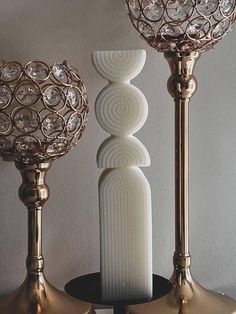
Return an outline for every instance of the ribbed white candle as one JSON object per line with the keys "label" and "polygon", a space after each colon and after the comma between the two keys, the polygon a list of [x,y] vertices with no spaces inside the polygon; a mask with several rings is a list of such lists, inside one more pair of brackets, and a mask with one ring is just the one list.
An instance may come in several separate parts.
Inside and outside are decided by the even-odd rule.
{"label": "ribbed white candle", "polygon": [[103,89],[97,98],[95,108],[96,117],[102,128],[112,135],[102,143],[97,154],[98,167],[105,169],[100,178],[98,186],[99,192],[101,259],[102,290],[103,300],[124,300],[152,298],[152,226],[151,195],[150,186],[142,171],[138,167],[150,166],[150,157],[148,151],[141,142],[132,135],[142,127],[147,119],[148,105],[145,97],[140,90],[130,84],[130,80],[140,73],[145,63],[146,55],[145,50],[137,50],[133,51],[101,51],[93,53],[93,63],[99,74],[109,81],[109,85]]}

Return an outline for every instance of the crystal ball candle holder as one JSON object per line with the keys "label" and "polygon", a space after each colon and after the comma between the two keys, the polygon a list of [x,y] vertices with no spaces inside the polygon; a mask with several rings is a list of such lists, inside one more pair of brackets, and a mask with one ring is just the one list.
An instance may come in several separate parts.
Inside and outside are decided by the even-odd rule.
{"label": "crystal ball candle holder", "polygon": [[205,51],[211,49],[231,28],[235,18],[235,12],[236,0],[127,0],[127,6],[130,18],[134,26],[142,36],[152,47],[161,52],[170,51],[188,52],[191,51]]}
{"label": "crystal ball candle holder", "polygon": [[43,206],[49,197],[49,189],[46,183],[46,174],[53,161],[70,151],[78,142],[86,126],[88,114],[88,105],[86,88],[76,70],[66,62],[54,64],[50,66],[40,61],[31,61],[23,65],[14,61],[8,62],[0,61],[0,156],[7,161],[14,161],[22,177],[22,183],[19,190],[19,197],[28,210],[28,236],[27,275],[23,284],[13,293],[0,300],[0,314],[56,314],[89,314],[94,312],[89,304],[75,300],[53,287],[46,279],[44,275],[44,260],[42,252],[42,216]]}
{"label": "crystal ball candle holder", "polygon": [[49,67],[44,63],[37,61],[32,61],[24,65],[17,62],[8,62],[0,61],[0,154],[5,160],[22,161],[27,163],[38,162],[53,160],[63,155],[73,148],[77,143],[82,134],[87,122],[88,109],[86,89],[79,76],[65,61],[63,64],[56,63]]}
{"label": "crystal ball candle holder", "polygon": [[174,271],[171,280],[173,287],[171,293],[159,300],[145,305],[132,306],[127,310],[133,314],[149,314],[160,313],[171,314],[182,313],[195,314],[199,313],[206,314],[236,314],[236,302],[228,297],[205,289],[194,280],[190,270],[192,261],[189,248],[189,103],[197,88],[197,82],[193,72],[201,53],[213,48],[230,30],[235,20],[235,14],[236,0],[126,0],[127,10],[133,25],[139,33],[152,48],[163,53],[170,66],[171,75],[168,81],[168,90],[175,103],[175,210],[175,238]]}

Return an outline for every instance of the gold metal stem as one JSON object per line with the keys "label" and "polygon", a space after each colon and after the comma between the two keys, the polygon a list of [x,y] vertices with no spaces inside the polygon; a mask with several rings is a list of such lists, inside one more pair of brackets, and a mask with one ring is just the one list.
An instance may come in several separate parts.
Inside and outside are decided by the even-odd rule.
{"label": "gold metal stem", "polygon": [[188,149],[189,127],[188,121],[189,109],[189,101],[187,98],[186,100],[176,99],[175,102],[175,128],[176,132],[175,139],[175,174],[176,172],[175,181],[175,201],[176,213],[175,217],[176,221],[175,226],[176,229],[175,250],[177,256],[189,256],[188,220],[188,191],[189,187],[188,172],[188,168],[189,164],[188,159]]}
{"label": "gold metal stem", "polygon": [[39,272],[43,272],[44,265],[44,261],[42,253],[42,209],[36,208],[30,208],[32,209],[28,209],[28,249],[27,266],[27,270],[30,272],[34,271]]}
{"label": "gold metal stem", "polygon": [[52,286],[46,279],[43,272],[44,268],[44,261],[42,253],[42,211],[44,203],[48,200],[49,194],[49,189],[45,181],[46,175],[48,170],[51,166],[51,162],[46,162],[38,164],[28,164],[17,161],[16,166],[20,172],[22,177],[22,183],[19,190],[19,197],[28,209],[28,254],[26,263],[27,267],[27,275],[23,284],[13,293],[0,301],[0,313],[3,314],[73,314],[90,314],[94,313],[90,305],[86,303],[76,300],[66,295]]}
{"label": "gold metal stem", "polygon": [[169,64],[171,71],[171,76],[168,81],[168,90],[175,102],[175,212],[176,216],[175,223],[175,232],[176,238],[174,260],[174,272],[171,280],[173,285],[171,293],[159,300],[144,304],[129,307],[129,314],[225,314],[236,314],[236,302],[229,297],[209,291],[202,287],[192,278],[190,270],[191,259],[189,251],[189,159],[189,100],[196,91],[197,83],[193,73],[194,67],[200,55],[198,52],[185,53],[173,52],[169,52],[164,55]]}
{"label": "gold metal stem", "polygon": [[47,172],[51,166],[51,162],[47,162],[36,165],[28,165],[24,163],[16,163],[16,168],[20,171],[22,178],[22,184],[19,190],[19,196],[21,200],[25,205],[28,209],[28,245],[27,268],[28,272],[38,273],[42,273],[44,268],[44,261],[42,253],[42,211],[44,203],[48,200],[49,196],[49,189],[45,181]]}
{"label": "gold metal stem", "polygon": [[175,101],[175,213],[175,251],[174,258],[175,272],[172,280],[176,283],[187,277],[188,270],[190,266],[189,239],[189,102],[196,90],[197,84],[195,77],[193,75],[193,71],[200,54],[196,52],[190,54],[170,53],[165,53],[165,57],[169,64],[171,71],[171,75],[168,81],[168,90]]}

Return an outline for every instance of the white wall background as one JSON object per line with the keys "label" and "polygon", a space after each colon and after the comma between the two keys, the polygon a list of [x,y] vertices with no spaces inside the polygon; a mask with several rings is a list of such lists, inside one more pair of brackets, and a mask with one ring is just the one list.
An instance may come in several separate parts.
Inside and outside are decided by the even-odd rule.
{"label": "white wall background", "polygon": [[[166,82],[169,75],[169,69],[162,55],[149,48],[132,27],[126,14],[123,0],[0,0],[0,58],[18,60],[24,62],[30,59],[39,59],[50,63],[66,59],[78,67],[88,89],[91,113],[89,124],[78,149],[55,163],[48,176],[48,182],[51,189],[51,197],[45,207],[44,216],[44,253],[46,260],[46,275],[51,282],[60,288],[70,279],[82,274],[99,270],[99,234],[97,189],[98,171],[95,160],[96,150],[106,135],[96,122],[93,111],[95,97],[105,84],[92,67],[90,57],[93,50],[112,49],[134,49],[145,48],[147,52],[147,63],[142,73],[134,83],[143,91],[149,101],[150,111],[149,118],[145,126],[137,135],[150,151],[153,167],[144,170],[151,184],[153,193],[154,255],[154,272],[170,277],[172,270],[172,258],[174,247],[174,125],[174,105],[166,90]],[[236,240],[235,236],[236,214],[236,77],[236,29],[215,50],[202,56],[195,71],[199,84],[199,88],[191,103],[190,164],[190,195],[191,251],[193,259],[192,270],[195,277],[205,286],[226,292],[236,298]],[[21,180],[13,164],[0,161],[0,294],[12,291],[23,281],[25,274],[26,240],[26,210],[16,194]]]}

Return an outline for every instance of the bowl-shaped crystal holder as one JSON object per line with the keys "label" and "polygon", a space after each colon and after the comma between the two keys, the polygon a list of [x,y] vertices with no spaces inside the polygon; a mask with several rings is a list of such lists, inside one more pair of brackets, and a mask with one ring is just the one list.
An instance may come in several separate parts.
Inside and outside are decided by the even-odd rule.
{"label": "bowl-shaped crystal holder", "polygon": [[131,306],[128,311],[133,314],[152,314],[156,313],[175,314],[179,313],[196,314],[231,314],[236,313],[236,302],[229,297],[209,291],[201,286],[192,278],[190,270],[191,258],[189,250],[189,204],[188,200],[189,176],[189,102],[197,87],[197,83],[193,74],[194,66],[201,53],[210,49],[230,30],[235,20],[235,0],[126,0],[127,10],[133,25],[147,43],[159,52],[163,52],[172,72],[168,82],[168,90],[175,102],[175,216],[175,237],[174,272],[171,280],[173,285],[171,293],[159,300],[143,305]]}
{"label": "bowl-shaped crystal holder", "polygon": [[19,190],[19,197],[28,209],[28,240],[27,275],[23,284],[12,294],[0,299],[0,314],[76,314],[92,313],[91,306],[86,303],[78,301],[66,295],[52,286],[44,277],[44,259],[42,253],[42,209],[49,196],[49,189],[45,181],[46,174],[53,161],[70,151],[78,142],[83,132],[87,122],[88,108],[86,89],[76,70],[66,63],[56,63],[50,67],[43,62],[31,61],[24,65],[14,61],[8,62],[0,61],[0,155],[7,161],[14,161],[22,177],[22,184]]}

